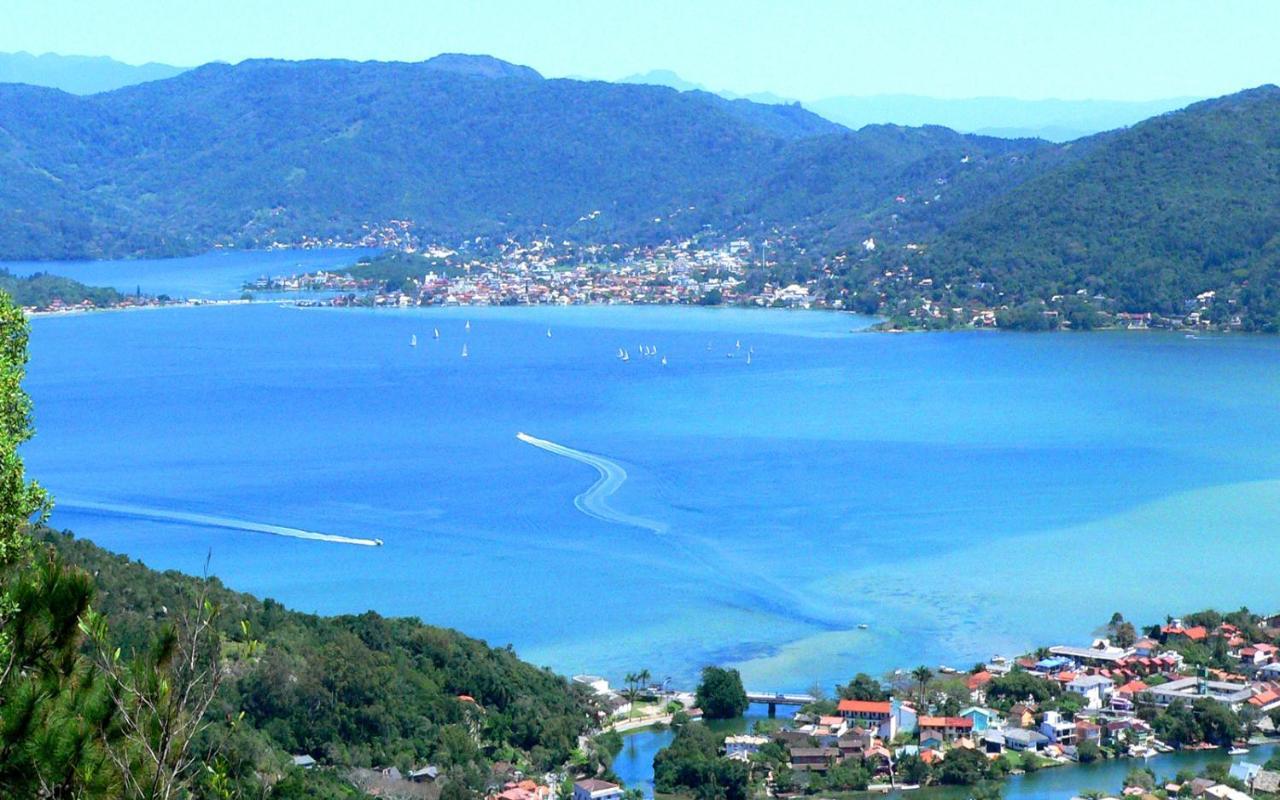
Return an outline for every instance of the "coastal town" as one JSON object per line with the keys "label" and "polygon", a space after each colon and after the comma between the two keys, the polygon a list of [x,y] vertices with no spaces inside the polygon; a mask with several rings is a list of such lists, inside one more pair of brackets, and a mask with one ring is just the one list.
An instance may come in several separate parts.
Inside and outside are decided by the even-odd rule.
{"label": "coastal town", "polygon": [[[675,741],[654,760],[660,794],[701,798],[708,784],[725,798],[822,796],[918,790],[927,786],[969,785],[978,796],[1009,776],[1112,760],[1132,763],[1120,791],[1087,797],[1250,799],[1280,795],[1280,613],[1258,617],[1243,611],[1223,616],[1207,611],[1149,628],[1141,635],[1117,614],[1108,627],[1109,635],[1081,645],[1061,643],[1015,658],[995,657],[964,672],[944,667],[895,671],[879,680],[861,673],[828,698],[816,693],[747,692],[734,671],[708,667],[696,691],[671,688],[669,681],[650,682],[647,671],[629,675],[620,690],[598,675],[576,675],[571,681],[594,697],[599,721],[596,731],[579,739],[583,761],[562,771],[529,776],[511,764],[496,765],[486,800],[638,800],[644,793],[620,780],[608,765],[627,735],[667,729],[676,731]],[[374,796],[433,798],[442,772],[437,765],[423,765],[405,774],[393,767],[352,772],[348,779]],[[736,683],[738,714],[751,704],[769,711],[738,733],[713,734],[700,720],[727,716],[708,712],[723,700],[711,683]],[[1205,750],[1232,757],[1201,771],[1160,772],[1161,755]],[[724,767],[670,768],[671,760],[686,757],[681,738],[696,734],[713,748],[707,755]],[[299,755],[294,765],[307,770],[318,766],[310,756]]]}
{"label": "coastal town", "polygon": [[[954,290],[914,271],[912,256],[923,252],[923,245],[906,245],[907,258],[867,272],[880,245],[870,236],[855,251],[820,257],[808,252],[801,242],[781,234],[756,239],[703,236],[645,246],[544,240],[491,242],[480,246],[417,245],[398,238],[410,229],[394,225],[360,241],[376,247],[392,247],[384,255],[337,269],[258,278],[243,285],[247,292],[307,292],[328,294],[327,298],[302,303],[382,307],[504,305],[675,304],[843,310],[883,316],[886,331],[969,328],[1037,330],[1097,329],[1210,331],[1239,330],[1243,324],[1239,315],[1222,315],[1215,291],[1201,293],[1177,316],[1118,310],[1106,295],[1081,291],[1018,306],[985,304],[977,299],[988,287],[980,282],[970,287],[970,299],[957,302]],[[862,284],[849,281],[850,270],[867,275]]]}
{"label": "coastal town", "polygon": [[[756,791],[779,797],[829,792],[908,790],[934,784],[974,784],[1053,767],[1125,758],[1137,766],[1126,779],[1125,796],[1246,798],[1267,796],[1280,790],[1280,759],[1274,755],[1280,734],[1280,613],[1261,617],[1243,611],[1225,615],[1205,611],[1140,631],[1117,614],[1104,635],[1087,643],[1054,645],[1015,658],[995,657],[963,673],[946,667],[900,670],[880,679],[859,675],[828,699],[813,691],[796,695],[743,691],[743,701],[768,707],[769,715],[746,731],[715,738],[716,757],[741,765],[743,779]],[[600,676],[577,676],[574,681],[590,688],[601,702],[602,730],[622,732],[667,725],[681,730],[705,716],[703,686],[695,693],[672,690],[664,684],[642,686],[630,675],[625,690],[614,690]],[[1220,751],[1238,760],[1220,775],[1183,774],[1159,784],[1155,778],[1161,754],[1198,750]],[[623,792],[618,784],[602,785],[597,777],[589,780],[591,791]],[[660,786],[660,791],[697,794],[697,785]],[[498,795],[491,800],[539,800],[530,796]],[[791,720],[774,719],[775,711],[795,709]]]}

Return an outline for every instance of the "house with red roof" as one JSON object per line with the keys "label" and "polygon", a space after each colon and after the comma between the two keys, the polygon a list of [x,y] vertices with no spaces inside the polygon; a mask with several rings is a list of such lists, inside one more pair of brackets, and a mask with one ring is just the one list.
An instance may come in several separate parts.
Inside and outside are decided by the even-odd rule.
{"label": "house with red roof", "polygon": [[896,719],[890,701],[864,701],[844,699],[839,701],[836,712],[852,725],[874,729],[881,738],[892,741],[897,731]]}
{"label": "house with red roof", "polygon": [[935,741],[950,744],[961,738],[970,736],[974,728],[974,719],[965,717],[946,717],[920,716],[918,723],[920,741],[923,745],[927,742]]}
{"label": "house with red roof", "polygon": [[1185,638],[1187,640],[1195,642],[1203,642],[1207,640],[1208,636],[1208,630],[1203,626],[1183,627],[1181,620],[1174,620],[1171,624],[1161,627],[1161,634],[1167,639]]}

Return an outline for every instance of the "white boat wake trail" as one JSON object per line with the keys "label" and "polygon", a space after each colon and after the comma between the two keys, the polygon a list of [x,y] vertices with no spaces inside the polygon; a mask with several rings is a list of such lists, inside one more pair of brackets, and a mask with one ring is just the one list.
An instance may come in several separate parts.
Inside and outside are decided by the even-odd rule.
{"label": "white boat wake trail", "polygon": [[[749,564],[727,562],[719,548],[685,535],[673,535],[667,538],[668,546],[682,552],[686,566],[696,564],[704,571],[703,579],[712,582],[722,582],[725,586],[724,598],[741,597],[740,608],[749,611],[764,611],[829,630],[847,630],[853,626],[847,615],[827,604],[817,603],[801,592],[751,568]],[[601,476],[590,488],[575,498],[574,505],[583,513],[601,520],[645,529],[658,534],[668,534],[670,526],[664,523],[623,513],[611,508],[606,501],[626,480],[627,474],[622,466],[608,459],[519,432],[515,438],[541,449],[592,466]]]}
{"label": "white boat wake trail", "polygon": [[118,504],[87,501],[60,501],[57,507],[72,510],[77,510],[168,522],[185,523],[205,527],[262,533],[300,539],[361,546],[376,547],[382,544],[381,540],[321,533],[283,526],[239,520],[203,514]]}
{"label": "white boat wake trail", "polygon": [[575,497],[573,505],[585,514],[604,521],[617,523],[648,530],[658,534],[666,534],[669,526],[663,523],[617,511],[609,506],[607,499],[617,491],[627,478],[626,470],[620,465],[600,456],[573,449],[547,440],[537,438],[519,431],[515,438],[546,451],[592,466],[601,476],[589,489]]}

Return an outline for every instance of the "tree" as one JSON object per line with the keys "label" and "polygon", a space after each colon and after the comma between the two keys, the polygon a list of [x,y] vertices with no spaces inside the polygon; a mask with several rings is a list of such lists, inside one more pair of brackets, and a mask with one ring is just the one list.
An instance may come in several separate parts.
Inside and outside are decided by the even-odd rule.
{"label": "tree", "polygon": [[937,772],[939,780],[942,784],[957,785],[974,785],[990,777],[991,771],[989,762],[985,755],[975,750],[958,748],[950,750]]}
{"label": "tree", "polygon": [[930,777],[930,767],[919,756],[908,754],[898,759],[895,768],[895,776],[898,781],[910,785],[926,785]]}
{"label": "tree", "polygon": [[749,705],[739,671],[707,665],[702,672],[702,679],[696,691],[696,703],[707,719],[728,719],[743,716]]}
{"label": "tree", "polygon": [[[211,723],[206,714],[225,675],[221,662],[220,638],[217,632],[218,609],[209,598],[207,579],[188,610],[181,613],[176,624],[165,626],[151,648],[126,661],[110,642],[105,616],[89,611],[81,626],[93,644],[95,666],[105,679],[109,700],[118,719],[122,747],[111,749],[110,755],[123,778],[124,796],[141,800],[170,800],[183,794],[197,776],[199,764],[213,762],[215,754],[200,752],[194,745]],[[254,648],[250,643],[247,655],[252,660]]]}
{"label": "tree", "polygon": [[1080,763],[1084,764],[1091,763],[1098,760],[1101,756],[1101,749],[1097,744],[1091,741],[1080,742],[1077,748],[1077,756]]}
{"label": "tree", "polygon": [[[50,502],[46,493],[35,481],[27,481],[19,447],[33,436],[30,399],[21,386],[27,362],[28,325],[20,309],[14,306],[6,294],[0,291],[0,659],[6,655],[11,629],[10,620],[18,610],[8,582],[15,574],[7,568],[24,563],[30,556],[28,531],[33,518],[41,522],[47,517]],[[0,687],[11,673],[0,673]]]}
{"label": "tree", "polygon": [[918,686],[918,693],[919,709],[922,714],[927,710],[927,690],[930,682],[933,678],[934,674],[932,670],[926,666],[921,665],[912,670],[911,676]]}
{"label": "tree", "polygon": [[1238,717],[1229,707],[1209,698],[1198,698],[1193,704],[1192,709],[1199,723],[1203,739],[1216,745],[1227,746],[1240,737],[1242,728]]}
{"label": "tree", "polygon": [[866,673],[858,672],[849,683],[837,688],[837,693],[840,699],[867,701],[882,701],[887,699],[887,694],[882,687],[879,681]]}
{"label": "tree", "polygon": [[0,797],[118,797],[120,777],[109,756],[109,750],[119,736],[112,706],[101,676],[80,653],[82,638],[79,625],[93,595],[92,580],[81,570],[67,568],[51,553],[44,553],[32,565],[14,568],[6,583],[13,605],[7,621],[8,643],[4,665],[5,678],[0,684]]}

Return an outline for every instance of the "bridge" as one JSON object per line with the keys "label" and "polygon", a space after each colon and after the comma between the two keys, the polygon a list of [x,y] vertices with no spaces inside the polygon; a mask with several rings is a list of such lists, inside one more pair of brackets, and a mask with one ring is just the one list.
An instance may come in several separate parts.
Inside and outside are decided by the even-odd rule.
{"label": "bridge", "polygon": [[776,715],[777,705],[800,707],[815,702],[817,698],[807,693],[792,693],[747,691],[747,698],[750,703],[763,704],[768,705],[768,713],[771,717]]}

